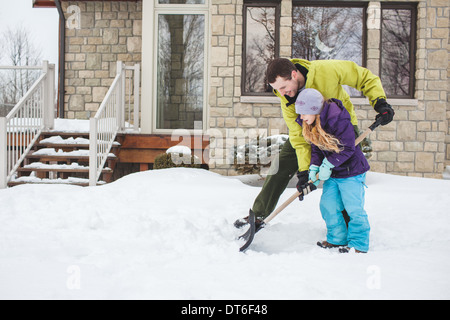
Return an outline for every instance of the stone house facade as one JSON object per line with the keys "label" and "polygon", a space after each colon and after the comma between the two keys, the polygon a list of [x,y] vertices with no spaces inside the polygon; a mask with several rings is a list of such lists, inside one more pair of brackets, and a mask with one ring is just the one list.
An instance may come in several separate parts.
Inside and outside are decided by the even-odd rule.
{"label": "stone house facade", "polygon": [[[121,60],[128,64],[142,63],[142,95],[141,132],[148,134],[159,133],[155,120],[147,120],[154,117],[155,99],[155,73],[160,71],[155,56],[155,43],[163,38],[156,27],[159,17],[173,9],[167,3],[183,3],[187,1],[159,1],[167,4],[159,6],[155,0],[137,1],[61,1],[67,22],[71,22],[74,15],[79,14],[81,23],[75,27],[66,25],[65,64],[65,118],[87,119],[97,110],[115,75],[116,61]],[[379,128],[371,135],[373,154],[370,160],[372,171],[394,174],[435,178],[441,178],[446,166],[450,164],[450,107],[448,102],[449,42],[449,8],[447,0],[417,0],[415,40],[414,96],[409,98],[388,98],[396,113],[394,121],[388,125]],[[235,136],[228,137],[230,133],[240,130],[246,134],[255,129],[263,129],[268,134],[287,134],[287,128],[282,118],[278,100],[275,96],[249,95],[242,93],[244,25],[244,13],[245,0],[197,0],[194,9],[204,14],[205,31],[204,35],[206,80],[203,85],[206,98],[204,102],[203,117],[193,116],[199,124],[194,129],[201,129],[211,138],[210,159],[210,169],[225,175],[237,174],[231,164],[213,160],[226,158],[227,148],[235,142]],[[278,51],[280,57],[291,58],[293,47],[293,7],[296,0],[279,0],[279,28]],[[378,75],[380,63],[380,37],[379,16],[368,14],[366,27],[367,37],[365,44],[365,66],[374,73]],[[365,98],[353,98],[361,129],[366,128],[372,123],[376,113]],[[376,8],[385,2],[374,1],[367,4]],[[79,9],[78,13],[70,10],[71,6]],[[407,3],[411,1],[396,1]]]}
{"label": "stone house facade", "polygon": [[[84,1],[65,1],[61,3],[66,17],[65,70],[65,117],[72,119],[86,119],[95,114],[114,79],[116,72],[116,61],[122,61],[128,63],[141,63],[142,21],[142,2]],[[78,13],[79,9],[79,21],[73,19]]]}

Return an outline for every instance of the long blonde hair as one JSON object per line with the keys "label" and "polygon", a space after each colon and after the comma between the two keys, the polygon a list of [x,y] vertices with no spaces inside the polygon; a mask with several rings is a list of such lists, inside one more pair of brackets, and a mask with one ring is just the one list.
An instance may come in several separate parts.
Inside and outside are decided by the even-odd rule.
{"label": "long blonde hair", "polygon": [[342,145],[338,139],[332,135],[325,132],[322,128],[320,118],[320,114],[317,114],[314,122],[310,126],[303,120],[302,129],[303,135],[307,142],[311,143],[317,146],[320,150],[331,151],[336,153],[340,153],[343,149]]}

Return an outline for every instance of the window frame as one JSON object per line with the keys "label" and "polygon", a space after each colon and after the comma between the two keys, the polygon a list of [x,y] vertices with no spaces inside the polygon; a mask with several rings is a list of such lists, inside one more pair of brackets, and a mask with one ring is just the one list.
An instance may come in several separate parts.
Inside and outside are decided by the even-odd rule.
{"label": "window frame", "polygon": [[273,97],[273,92],[247,92],[245,89],[246,85],[245,81],[247,68],[246,70],[247,50],[247,8],[252,7],[271,7],[275,8],[275,48],[274,57],[277,58],[279,57],[280,49],[280,31],[281,9],[281,0],[272,0],[264,2],[261,0],[244,0],[243,7],[242,20],[243,24],[242,45],[242,64],[241,87],[241,96],[248,96],[269,97]]}
{"label": "window frame", "polygon": [[417,30],[417,3],[408,2],[404,3],[394,2],[381,2],[381,13],[380,17],[381,21],[380,26],[380,45],[379,49],[380,53],[379,60],[379,72],[381,81],[383,82],[383,79],[381,79],[381,71],[383,67],[382,62],[382,47],[383,41],[382,37],[383,25],[383,9],[390,9],[411,10],[411,20],[410,39],[409,60],[410,68],[409,91],[409,95],[387,95],[387,99],[414,99],[416,90],[415,86],[416,82],[415,76],[416,72],[416,66]]}

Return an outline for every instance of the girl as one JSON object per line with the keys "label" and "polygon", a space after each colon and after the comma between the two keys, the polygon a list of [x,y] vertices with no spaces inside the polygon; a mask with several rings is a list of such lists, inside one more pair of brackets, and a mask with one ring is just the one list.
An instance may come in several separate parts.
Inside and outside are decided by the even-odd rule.
{"label": "girl", "polygon": [[[320,207],[321,213],[327,227],[327,240],[317,243],[320,247],[327,248],[340,247],[339,252],[348,252],[352,247],[357,252],[367,252],[369,248],[369,237],[370,227],[367,215],[364,209],[365,181],[366,172],[370,169],[369,165],[359,146],[355,146],[355,132],[348,112],[340,100],[332,99],[325,101],[320,92],[314,89],[304,89],[298,96],[295,106],[298,114],[297,122],[302,126],[303,135],[307,141],[311,143],[312,153],[309,171],[309,179],[317,186],[320,180],[324,181]],[[345,208],[351,218],[347,228],[345,221],[341,213]]]}

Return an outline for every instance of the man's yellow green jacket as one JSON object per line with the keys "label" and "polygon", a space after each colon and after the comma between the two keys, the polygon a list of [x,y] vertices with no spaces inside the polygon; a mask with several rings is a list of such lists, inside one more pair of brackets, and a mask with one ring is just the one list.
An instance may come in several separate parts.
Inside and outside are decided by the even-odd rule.
{"label": "man's yellow green jacket", "polygon": [[[299,64],[308,70],[307,80],[304,88],[313,88],[321,92],[325,99],[334,98],[341,100],[343,104],[350,114],[353,125],[357,125],[358,122],[354,108],[349,95],[341,85],[347,85],[361,91],[369,100],[373,107],[379,98],[387,99],[379,77],[375,75],[367,69],[359,66],[355,63],[351,61],[337,60],[319,60],[311,61],[300,59],[292,59],[293,64]],[[299,171],[309,170],[311,155],[311,147],[305,140],[302,134],[302,129],[295,120],[297,119],[298,115],[295,111],[295,103],[290,104],[286,97],[282,96],[278,91],[274,90],[274,93],[280,98],[283,117],[289,129],[289,139],[292,146],[296,151],[298,162]]]}

